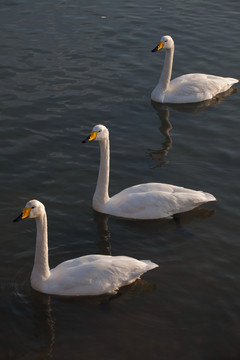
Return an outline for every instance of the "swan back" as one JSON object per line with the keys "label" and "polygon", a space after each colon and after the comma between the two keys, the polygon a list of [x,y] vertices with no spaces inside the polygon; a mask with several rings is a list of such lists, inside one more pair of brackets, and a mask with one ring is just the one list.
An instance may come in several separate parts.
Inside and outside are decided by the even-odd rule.
{"label": "swan back", "polygon": [[48,293],[51,292],[55,294],[66,294],[70,296],[79,296],[109,294],[115,294],[120,287],[130,284],[140,277],[144,273],[159,266],[149,260],[138,260],[131,257],[123,256],[97,255],[95,254],[84,256],[64,262],[51,270],[51,275],[50,280],[47,284],[44,292]]}
{"label": "swan back", "polygon": [[[231,78],[226,78],[218,76],[206,74],[198,73],[192,73],[183,75],[176,78],[171,81],[167,92],[161,94],[161,101],[168,103],[190,103],[199,102],[203,101],[207,99],[211,99],[218,94],[226,91],[234,84],[238,82],[238,80]],[[155,89],[155,93],[158,99],[159,95]]]}

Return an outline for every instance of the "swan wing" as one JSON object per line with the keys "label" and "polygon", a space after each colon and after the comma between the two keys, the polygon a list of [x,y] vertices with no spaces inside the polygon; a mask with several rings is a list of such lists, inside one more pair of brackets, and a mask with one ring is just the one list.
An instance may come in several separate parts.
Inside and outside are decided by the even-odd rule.
{"label": "swan wing", "polygon": [[147,271],[159,266],[149,261],[140,261],[130,257],[124,256],[116,256],[114,257],[106,255],[88,255],[82,257],[70,260],[63,263],[51,270],[51,275],[47,285],[46,292],[53,294],[73,296],[88,295],[98,295],[108,293],[115,293],[122,286],[128,285],[134,281]]}
{"label": "swan wing", "polygon": [[171,81],[168,89],[165,95],[164,102],[175,103],[185,103],[198,102],[213,98],[214,96],[227,90],[234,84],[238,82],[237,79],[197,73],[191,74],[186,74],[176,78]]}
{"label": "swan wing", "polygon": [[210,194],[201,191],[197,191],[167,184],[157,183],[149,183],[147,184],[137,185],[124,190],[112,197],[106,205],[104,210],[109,214],[126,218],[145,219],[153,219],[169,217],[177,213],[188,211],[208,201],[212,201],[216,200],[215,197]]}

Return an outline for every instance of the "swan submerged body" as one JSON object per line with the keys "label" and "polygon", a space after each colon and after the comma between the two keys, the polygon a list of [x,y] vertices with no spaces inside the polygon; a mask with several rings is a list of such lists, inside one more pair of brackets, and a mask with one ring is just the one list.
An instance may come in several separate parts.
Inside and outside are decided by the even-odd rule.
{"label": "swan submerged body", "polygon": [[163,103],[191,103],[205,101],[213,98],[218,94],[222,93],[228,90],[233,84],[238,83],[238,79],[198,73],[186,74],[178,77],[172,80],[171,79],[174,51],[174,42],[170,35],[164,35],[158,45],[151,52],[155,52],[162,49],[166,50],[165,58],[163,67],[159,82],[151,94],[151,99],[156,102]]}
{"label": "swan submerged body", "polygon": [[48,262],[48,247],[47,218],[45,208],[43,204],[36,200],[32,200],[27,203],[20,216],[14,220],[15,222],[27,218],[35,218],[37,227],[36,246],[34,264],[31,276],[31,287],[40,292],[52,295],[75,296],[83,296],[109,294],[115,294],[121,287],[132,283],[146,272],[159,266],[149,260],[138,260],[134,258],[125,256],[95,255],[88,255],[69,260],[62,263],[50,270]]}
{"label": "swan submerged body", "polygon": [[109,133],[107,128],[102,125],[96,125],[88,137],[82,142],[98,141],[100,146],[100,162],[99,173],[95,192],[93,198],[93,208],[98,211],[107,214],[130,219],[153,219],[166,218],[178,213],[189,211],[198,206],[209,201],[214,201],[217,199],[212,195],[202,191],[197,191],[173,185],[161,183],[149,183],[137,185],[127,188],[112,197],[109,197],[108,189],[109,185],[109,170],[110,156]]}

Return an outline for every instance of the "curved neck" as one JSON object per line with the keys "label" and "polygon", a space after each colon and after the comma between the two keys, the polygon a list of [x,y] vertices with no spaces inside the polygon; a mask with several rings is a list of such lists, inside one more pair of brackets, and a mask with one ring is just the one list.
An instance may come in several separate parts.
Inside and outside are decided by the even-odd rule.
{"label": "curved neck", "polygon": [[100,164],[99,171],[96,188],[95,191],[93,198],[93,208],[98,211],[101,211],[101,207],[109,200],[108,187],[109,189],[109,168],[110,164],[109,151],[110,146],[109,142],[109,138],[105,140],[99,141],[100,151]]}
{"label": "curved neck", "polygon": [[171,79],[172,71],[173,60],[174,50],[174,45],[172,48],[168,49],[166,49],[166,51],[163,68],[162,71],[159,82],[159,86],[160,85],[163,92],[168,90],[169,84]]}
{"label": "curved neck", "polygon": [[38,289],[40,284],[44,281],[47,280],[50,275],[50,272],[48,260],[48,242],[47,223],[47,219],[46,212],[40,216],[36,218],[37,233],[36,238],[36,244],[34,264],[31,276],[31,283],[34,288]]}

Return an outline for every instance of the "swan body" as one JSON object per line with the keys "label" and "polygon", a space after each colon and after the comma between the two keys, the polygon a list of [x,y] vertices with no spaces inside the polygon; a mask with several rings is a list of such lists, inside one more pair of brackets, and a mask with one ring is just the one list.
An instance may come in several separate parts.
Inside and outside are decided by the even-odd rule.
{"label": "swan body", "polygon": [[96,125],[92,130],[88,138],[82,142],[86,142],[94,140],[99,141],[100,149],[100,166],[96,189],[93,198],[93,208],[98,211],[107,214],[132,219],[154,219],[170,217],[174,214],[188,211],[206,202],[216,200],[214,196],[208,193],[193,190],[168,184],[158,183],[149,183],[133,186],[125,189],[110,198],[108,193],[109,179],[109,163],[110,159],[109,152],[109,133],[107,128],[102,125]]}
{"label": "swan body", "polygon": [[36,290],[48,294],[70,296],[83,296],[107,294],[115,294],[120,287],[130,284],[140,277],[144,273],[159,266],[149,260],[138,260],[130,257],[124,256],[94,255],[88,255],[80,257],[63,262],[54,268],[50,270],[48,263],[48,248],[47,219],[44,205],[40,202],[36,200],[31,200],[26,205],[21,214],[15,221],[27,218],[35,218],[37,227],[36,246],[34,264],[31,276],[31,286]]}
{"label": "swan body", "polygon": [[156,102],[163,103],[190,103],[199,102],[213,98],[218,94],[226,91],[234,84],[238,82],[238,79],[198,73],[186,74],[171,80],[174,50],[174,42],[171,36],[166,35],[161,38],[159,44],[151,51],[154,52],[164,48],[166,51],[163,68],[159,82],[151,94],[151,99]]}

